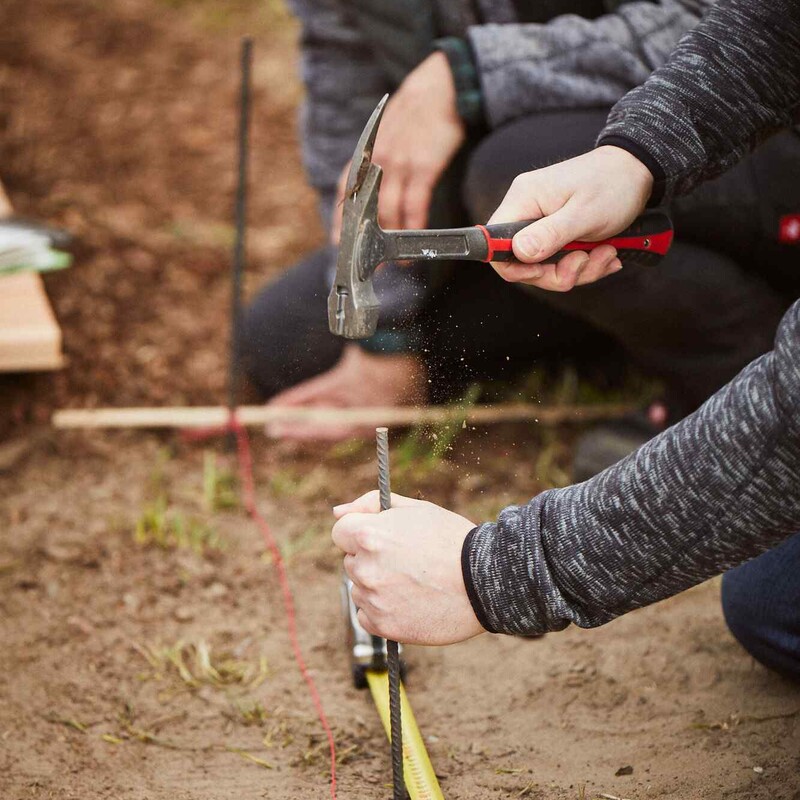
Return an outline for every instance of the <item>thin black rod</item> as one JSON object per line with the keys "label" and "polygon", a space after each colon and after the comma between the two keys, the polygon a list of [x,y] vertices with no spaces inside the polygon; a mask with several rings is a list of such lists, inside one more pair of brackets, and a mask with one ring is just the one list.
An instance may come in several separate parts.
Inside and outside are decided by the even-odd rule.
{"label": "thin black rod", "polygon": [[[238,171],[235,210],[235,226],[236,230],[232,266],[231,314],[229,375],[228,384],[228,410],[232,415],[238,406],[241,381],[241,361],[240,357],[242,318],[242,288],[245,263],[245,246],[246,242],[248,170],[250,108],[251,103],[252,41],[251,37],[244,37],[241,42],[241,78],[239,103],[238,158]],[[228,437],[228,449],[233,450],[235,446],[235,436],[232,431]]]}
{"label": "thin black rod", "polygon": [[[401,707],[401,697],[400,686],[401,682],[399,648],[397,641],[387,640],[387,654],[390,724],[390,737],[393,786],[393,800],[406,800],[407,796],[404,779]],[[391,496],[388,429],[380,426],[376,430],[380,507],[381,511],[387,511],[391,506]]]}

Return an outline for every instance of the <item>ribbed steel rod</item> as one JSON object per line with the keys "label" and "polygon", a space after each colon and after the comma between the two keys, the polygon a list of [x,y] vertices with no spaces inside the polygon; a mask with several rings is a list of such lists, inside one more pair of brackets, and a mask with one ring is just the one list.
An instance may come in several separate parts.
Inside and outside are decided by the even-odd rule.
{"label": "ribbed steel rod", "polygon": [[[406,800],[407,795],[404,781],[400,683],[401,679],[399,649],[397,641],[387,640],[387,653],[390,723],[392,773],[393,783],[393,800]],[[389,456],[388,427],[380,427],[376,429],[380,508],[383,512],[391,507],[391,494]]]}
{"label": "ribbed steel rod", "polygon": [[380,494],[380,505],[381,511],[388,510],[391,506],[391,496],[388,431],[388,427],[377,427],[376,431],[377,449],[379,490]]}

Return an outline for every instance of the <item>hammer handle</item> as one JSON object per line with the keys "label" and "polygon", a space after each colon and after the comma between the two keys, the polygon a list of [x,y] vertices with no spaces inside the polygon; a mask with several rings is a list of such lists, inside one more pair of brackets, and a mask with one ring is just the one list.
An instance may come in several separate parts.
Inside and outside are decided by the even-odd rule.
{"label": "hammer handle", "polygon": [[[609,244],[615,247],[621,260],[631,257],[644,264],[656,264],[668,253],[673,237],[672,223],[666,214],[656,211],[646,211],[627,228],[613,237],[595,242],[576,241],[566,245],[563,249],[547,260],[552,262],[557,261],[569,252],[577,250],[588,252],[601,245]],[[487,253],[481,260],[501,262],[514,260],[512,241],[515,234],[536,220],[529,220],[510,223],[502,223],[485,226],[477,226],[484,234]]]}
{"label": "hammer handle", "polygon": [[[512,222],[485,226],[480,225],[457,229],[388,231],[382,231],[382,247],[378,261],[401,260],[442,260],[513,261],[512,240],[515,234],[536,220]],[[637,262],[646,265],[656,265],[669,249],[673,235],[672,225],[668,216],[658,211],[646,211],[625,230],[611,238],[596,242],[573,241],[547,260],[552,262],[575,250],[590,251],[602,244],[610,244],[617,248],[619,260],[635,258]]]}

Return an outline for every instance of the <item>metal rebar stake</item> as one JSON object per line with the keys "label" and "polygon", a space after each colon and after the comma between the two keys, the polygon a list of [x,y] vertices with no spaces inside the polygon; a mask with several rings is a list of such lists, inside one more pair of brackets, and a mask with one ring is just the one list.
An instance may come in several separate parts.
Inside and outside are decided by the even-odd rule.
{"label": "metal rebar stake", "polygon": [[[387,640],[387,654],[390,720],[392,774],[393,782],[393,800],[407,800],[404,778],[400,684],[401,680],[399,650],[397,641]],[[388,428],[380,427],[376,429],[380,506],[381,512],[391,508],[391,497],[389,455]]]}
{"label": "metal rebar stake", "polygon": [[[232,419],[238,405],[241,376],[240,354],[241,336],[241,303],[242,285],[245,257],[246,212],[247,194],[248,140],[251,98],[252,38],[244,37],[241,43],[241,52],[240,59],[241,77],[239,111],[237,181],[235,215],[236,234],[233,255],[232,272],[230,350],[228,393],[228,409]],[[232,452],[236,444],[235,432],[229,431],[227,439],[227,448]]]}

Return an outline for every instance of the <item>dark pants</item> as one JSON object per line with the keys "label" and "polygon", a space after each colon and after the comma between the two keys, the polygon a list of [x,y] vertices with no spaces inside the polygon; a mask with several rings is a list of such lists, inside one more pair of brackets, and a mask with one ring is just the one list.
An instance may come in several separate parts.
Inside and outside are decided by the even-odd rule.
{"label": "dark pants", "polygon": [[795,680],[800,680],[800,533],[773,550],[725,574],[722,585],[722,606],[728,626],[740,643],[761,663]]}
{"label": "dark pants", "polygon": [[[800,165],[800,139],[788,133],[775,138],[742,165],[671,208],[677,236],[672,252],[657,269],[630,266],[602,281],[561,294],[506,284],[487,265],[462,263],[452,266],[445,287],[434,294],[411,323],[434,387],[434,400],[449,397],[471,380],[508,377],[544,359],[594,355],[615,340],[642,368],[664,379],[677,415],[689,412],[758,355],[769,349],[776,326],[786,305],[785,292],[800,287],[800,253],[796,247],[775,244],[780,213],[800,209],[800,185],[789,198],[782,181],[781,196],[773,198],[770,187]],[[266,397],[335,365],[344,342],[328,333],[325,305],[335,253],[329,248],[313,254],[257,295],[245,322],[245,355],[253,381]],[[488,135],[467,156],[461,180],[462,197],[471,221],[486,221],[517,174],[587,151],[606,118],[605,110],[543,113],[514,122]]]}

